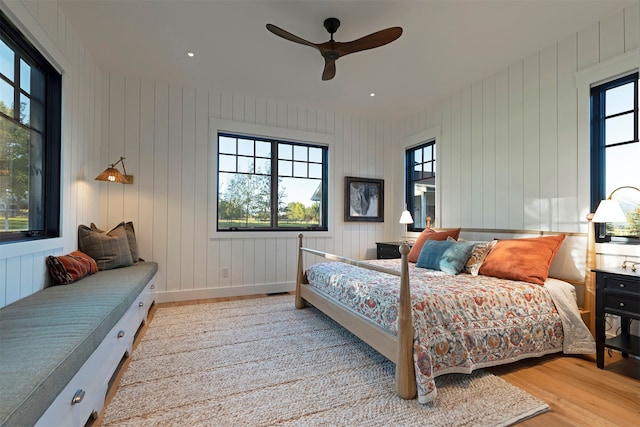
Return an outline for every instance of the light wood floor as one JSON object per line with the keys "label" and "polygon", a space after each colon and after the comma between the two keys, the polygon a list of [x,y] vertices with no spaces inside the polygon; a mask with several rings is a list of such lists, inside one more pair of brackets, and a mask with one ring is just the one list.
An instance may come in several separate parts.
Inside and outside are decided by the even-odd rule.
{"label": "light wood floor", "polygon": [[[594,356],[572,356],[552,355],[485,369],[548,403],[552,410],[523,422],[517,425],[528,427],[585,426],[640,426],[640,360],[631,358],[625,359],[615,352],[610,356],[606,356],[605,369],[597,369]],[[204,303],[261,297],[266,295],[257,295],[249,297],[220,298],[187,302],[159,304],[151,308],[148,322],[140,331],[134,344],[134,352],[141,339],[157,308],[171,306]],[[125,359],[108,393],[105,408],[112,399],[122,374],[130,361]],[[93,426],[100,426],[103,413],[96,420],[87,424]]]}

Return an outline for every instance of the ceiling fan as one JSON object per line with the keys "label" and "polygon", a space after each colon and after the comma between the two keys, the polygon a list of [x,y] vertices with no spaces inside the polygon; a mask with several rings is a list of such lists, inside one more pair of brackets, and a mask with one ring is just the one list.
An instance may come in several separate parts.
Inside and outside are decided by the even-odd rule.
{"label": "ceiling fan", "polygon": [[266,25],[267,29],[274,34],[291,41],[316,48],[325,59],[325,65],[322,76],[322,80],[330,80],[335,76],[336,70],[335,61],[339,58],[348,54],[383,46],[395,40],[401,36],[403,31],[401,27],[392,27],[370,34],[359,39],[347,42],[338,42],[333,40],[333,35],[340,26],[340,21],[336,18],[327,18],[324,22],[324,26],[331,35],[331,39],[326,42],[318,44],[310,42],[271,24]]}

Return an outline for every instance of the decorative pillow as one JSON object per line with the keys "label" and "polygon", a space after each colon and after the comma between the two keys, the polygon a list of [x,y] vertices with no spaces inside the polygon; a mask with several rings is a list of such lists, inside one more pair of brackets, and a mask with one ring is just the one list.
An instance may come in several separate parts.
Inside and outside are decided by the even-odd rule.
{"label": "decorative pillow", "polygon": [[126,223],[122,222],[113,229],[109,231],[104,231],[97,228],[94,223],[91,223],[90,228],[95,231],[109,235],[112,235],[112,231],[119,227],[124,226],[128,241],[129,247],[131,254],[133,262],[136,263],[140,260],[138,247],[134,227],[132,222],[128,222]]}
{"label": "decorative pillow", "polygon": [[81,251],[75,251],[66,255],[60,256],[48,256],[46,259],[46,264],[55,284],[64,285],[68,285],[98,271],[98,267],[96,261]]}
{"label": "decorative pillow", "polygon": [[115,268],[129,266],[133,264],[127,236],[124,226],[119,226],[110,231],[111,235],[100,233],[80,224],[78,231],[78,245],[80,250],[88,255],[95,260],[98,266],[99,270],[107,270]]}
{"label": "decorative pillow", "polygon": [[448,240],[441,241],[435,240],[427,240],[424,244],[415,267],[427,268],[434,270],[439,270],[452,275],[456,275],[462,271],[470,255],[473,248],[473,244]]}
{"label": "decorative pillow", "polygon": [[440,231],[435,231],[431,229],[426,228],[418,237],[412,247],[408,255],[408,261],[416,263],[422,250],[423,246],[427,240],[434,240],[439,241],[446,240],[450,236],[457,240],[461,229],[459,228],[450,230]]}
{"label": "decorative pillow", "polygon": [[561,244],[565,237],[563,235],[528,238],[505,240],[498,240],[481,265],[478,274],[506,279],[523,281],[543,285],[548,276],[550,266],[559,249]]}
{"label": "decorative pillow", "polygon": [[484,242],[474,242],[472,251],[463,271],[477,277],[481,265],[497,241],[495,239],[494,241]]}

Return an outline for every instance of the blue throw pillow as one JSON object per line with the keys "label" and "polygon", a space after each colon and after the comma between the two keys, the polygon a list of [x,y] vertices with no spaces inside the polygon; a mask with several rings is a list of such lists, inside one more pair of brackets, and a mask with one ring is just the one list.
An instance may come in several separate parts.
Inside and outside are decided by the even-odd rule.
{"label": "blue throw pillow", "polygon": [[447,240],[443,241],[427,240],[424,245],[420,253],[416,266],[419,267],[442,271],[448,274],[456,275],[462,271],[473,249],[473,244],[471,243],[452,241]]}

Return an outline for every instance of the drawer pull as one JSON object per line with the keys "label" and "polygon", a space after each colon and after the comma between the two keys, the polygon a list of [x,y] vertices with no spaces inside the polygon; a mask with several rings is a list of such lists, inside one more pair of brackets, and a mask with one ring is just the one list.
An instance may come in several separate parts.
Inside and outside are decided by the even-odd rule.
{"label": "drawer pull", "polygon": [[141,303],[140,301],[138,305],[140,306],[138,307],[143,307],[144,305],[145,304],[141,301]]}
{"label": "drawer pull", "polygon": [[82,402],[83,399],[85,395],[85,391],[81,389],[77,390],[72,398],[71,403],[71,405],[74,405],[79,403]]}
{"label": "drawer pull", "polygon": [[120,330],[117,335],[117,338],[123,338],[125,335],[125,331],[121,330]]}
{"label": "drawer pull", "polygon": [[620,302],[619,305],[621,307],[625,307],[625,303],[624,302]]}
{"label": "drawer pull", "polygon": [[155,289],[155,285],[151,285],[150,289],[151,287],[151,289]]}
{"label": "drawer pull", "polygon": [[624,283],[620,283],[619,286],[621,288],[625,288],[625,284]]}

